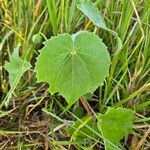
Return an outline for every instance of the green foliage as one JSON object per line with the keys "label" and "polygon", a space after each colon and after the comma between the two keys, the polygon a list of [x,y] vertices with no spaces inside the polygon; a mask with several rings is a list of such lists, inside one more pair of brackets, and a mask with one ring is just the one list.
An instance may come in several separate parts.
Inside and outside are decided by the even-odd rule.
{"label": "green foliage", "polygon": [[[123,108],[116,108],[118,109],[113,108],[109,108],[107,112],[103,115],[104,114],[98,114],[97,120],[98,118],[97,126],[96,126],[92,116],[91,115],[83,117],[81,120],[82,120],[82,122],[78,120],[75,122],[73,126],[68,128],[67,131],[68,134],[71,135],[71,139],[72,139],[75,141],[80,141],[87,138],[87,135],[90,135],[91,138],[94,139],[98,140],[100,137],[92,131],[94,130],[94,131],[98,132],[100,131],[103,136],[106,150],[113,150],[120,149],[116,146],[119,146],[119,142],[122,138],[130,133],[132,129],[133,125],[133,121],[134,113],[132,110]],[[90,130],[86,127],[87,125],[93,129],[93,130]],[[86,135],[82,134],[85,133]]]}
{"label": "green foliage", "polygon": [[58,25],[57,12],[56,6],[56,2],[57,1],[53,0],[51,2],[48,0],[46,0],[47,5],[50,18],[51,24],[52,22],[53,33],[55,36],[58,32],[57,25]]}
{"label": "green foliage", "polygon": [[4,67],[6,67],[4,68],[8,71],[9,75],[9,79],[10,87],[11,87],[9,91],[3,101],[1,102],[0,107],[0,109],[3,105],[7,106],[14,91],[16,87],[20,80],[20,79],[24,73],[26,71],[31,67],[30,63],[24,60],[19,57],[19,52],[20,44],[18,44],[17,48],[14,49],[13,53],[10,58],[10,62],[6,62]]}
{"label": "green foliage", "polygon": [[0,105],[0,109],[3,105],[7,106],[14,91],[16,87],[20,80],[20,79],[24,73],[26,71],[31,67],[30,63],[24,60],[19,57],[19,52],[20,44],[18,44],[17,48],[14,49],[13,53],[10,58],[10,62],[6,62],[4,67],[6,67],[4,68],[8,71],[9,75],[9,79],[10,87],[11,87],[5,98]]}
{"label": "green foliage", "polygon": [[93,129],[93,130],[98,132],[98,129],[96,125],[96,120],[95,122],[92,116],[93,115],[87,115],[89,116],[86,116],[81,119],[82,121],[82,122],[79,120],[76,121],[73,126],[72,126],[67,129],[67,132],[70,136],[71,134],[72,139],[75,141],[82,141],[86,139],[87,137],[88,134],[91,138],[93,138],[97,140],[99,139],[99,136],[93,132],[94,131],[88,129],[85,125],[85,124]]}
{"label": "green foliage", "polygon": [[116,145],[119,145],[119,141],[125,136],[129,133],[130,133],[133,126],[133,122],[134,112],[131,110],[123,108],[116,108],[118,109],[113,108],[109,108],[107,112],[103,115],[104,114],[99,114],[98,119],[98,127],[102,134],[105,139],[109,141],[105,141],[104,140],[105,144],[106,150],[115,150],[111,144],[107,142],[110,141],[112,143]]}
{"label": "green foliage", "polygon": [[73,109],[73,111],[74,115],[78,117],[79,118],[81,118],[83,116],[84,112],[84,111],[83,107],[79,105],[80,106],[76,106],[76,104]]}
{"label": "green foliage", "polygon": [[[85,150],[102,149],[102,140],[108,141],[102,137],[99,130],[95,133],[95,127],[89,125],[92,129],[88,128],[86,123],[79,118],[83,118],[82,103],[76,103],[73,107],[64,112],[65,104],[59,96],[50,96],[46,90],[47,86],[44,84],[35,84],[34,66],[21,80],[18,79],[19,85],[17,89],[13,86],[9,87],[8,77],[4,68],[4,61],[9,59],[9,55],[17,45],[17,43],[21,43],[20,57],[33,63],[38,51],[43,46],[40,40],[33,35],[40,33],[42,40],[61,33],[74,33],[82,29],[88,29],[96,31],[99,37],[103,38],[104,42],[109,48],[111,52],[118,51],[115,47],[116,43],[114,38],[106,31],[102,31],[103,29],[101,24],[95,28],[92,24],[90,20],[95,24],[91,17],[89,21],[88,18],[75,5],[81,0],[48,0],[44,1],[40,0],[1,0],[0,5],[0,87],[0,136],[2,140],[0,140],[0,149],[40,149],[44,148],[51,149],[81,149]],[[84,95],[84,99],[89,100],[89,106],[96,112],[103,113],[108,106],[113,107],[129,107],[135,110],[137,115],[133,125],[136,127],[136,135],[133,130],[130,136],[120,142],[126,148],[120,147],[122,149],[135,149],[130,140],[131,137],[137,138],[141,140],[146,129],[142,126],[147,126],[150,122],[150,106],[149,96],[150,86],[150,39],[150,0],[133,0],[129,1],[125,0],[82,0],[82,5],[88,4],[87,10],[92,7],[92,11],[89,11],[90,15],[95,14],[94,18],[100,18],[95,15],[99,15],[105,20],[107,28],[116,31],[123,42],[123,50],[115,55],[111,55],[111,64],[109,74],[104,85],[99,88],[94,93]],[[76,135],[68,134],[71,136],[66,138],[66,129],[72,126],[72,120],[82,121],[76,128],[83,126]],[[80,132],[86,125],[86,135],[83,133],[85,140],[73,141],[72,137],[77,140]],[[149,138],[146,138],[140,149],[148,149]],[[99,136],[98,140],[92,140],[89,130]],[[46,140],[43,146],[43,135],[46,131],[42,129],[49,131],[46,135],[46,139],[50,139],[50,142]],[[1,107],[6,100],[10,100],[8,108]],[[46,107],[44,112],[41,111],[41,107]],[[96,7],[98,13],[93,13]],[[100,19],[96,20],[100,23]],[[115,150],[119,149],[116,146]],[[27,126],[28,131],[25,130]],[[12,142],[7,141],[11,139]],[[11,98],[12,94],[15,95]],[[84,116],[86,112],[84,111]]]}
{"label": "green foliage", "polygon": [[104,79],[108,72],[110,64],[110,59],[109,54],[105,45],[99,37],[89,32],[83,31],[72,35],[66,34],[62,34],[52,38],[48,40],[44,43],[44,47],[41,51],[39,56],[38,56],[35,69],[38,82],[45,82],[49,83],[50,87],[50,92],[52,93],[59,92],[67,101],[70,105],[74,103],[83,95],[89,92],[93,92],[100,84],[102,84]]}
{"label": "green foliage", "polygon": [[100,27],[105,30],[109,31],[112,35],[114,35],[117,40],[117,44],[118,43],[116,52],[120,52],[119,51],[122,47],[122,42],[118,35],[115,31],[112,30],[107,27],[105,22],[101,14],[101,13],[94,5],[90,0],[80,0],[80,2],[77,6],[93,23],[96,26]]}
{"label": "green foliage", "polygon": [[99,27],[106,28],[107,28],[106,25],[106,24],[102,16],[100,11],[96,8],[90,0],[80,0],[80,3],[76,6],[91,20],[94,24],[95,25]]}
{"label": "green foliage", "polygon": [[38,33],[39,34],[35,34],[32,36],[32,40],[35,45],[39,44],[41,42],[42,38],[40,34]]}
{"label": "green foliage", "polygon": [[11,88],[15,83],[16,85],[16,83],[24,73],[26,71],[31,67],[30,63],[26,61],[21,59],[19,56],[19,49],[20,45],[18,45],[18,47],[14,49],[14,51],[11,57],[10,58],[10,62],[6,62],[4,67],[6,67],[4,68],[8,71],[9,75],[9,80]]}

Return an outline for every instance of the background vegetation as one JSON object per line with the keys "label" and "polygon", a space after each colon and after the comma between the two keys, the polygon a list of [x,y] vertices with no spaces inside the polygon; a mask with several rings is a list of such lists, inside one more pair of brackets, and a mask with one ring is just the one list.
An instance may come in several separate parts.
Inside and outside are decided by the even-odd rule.
{"label": "background vegetation", "polygon": [[[108,27],[112,29],[118,33],[123,43],[123,47],[120,53],[114,56],[116,41],[108,32],[95,28],[89,19],[76,7],[78,0],[5,0],[1,0],[0,3],[0,86],[0,103],[2,103],[10,88],[8,74],[4,68],[4,64],[6,60],[8,61],[14,49],[19,43],[21,44],[20,53],[21,58],[30,61],[32,68],[26,72],[15,89],[14,93],[10,100],[8,107],[2,107],[0,111],[0,149],[83,149],[103,149],[103,139],[92,141],[89,136],[88,141],[83,143],[71,141],[66,131],[68,127],[67,123],[72,123],[80,117],[90,113],[91,109],[95,112],[105,113],[108,107],[116,107],[118,106],[133,109],[136,113],[134,124],[134,128],[132,132],[129,136],[122,140],[122,145],[127,149],[150,149],[149,136],[150,130],[149,126],[150,118],[150,45],[150,0],[100,0],[94,1],[96,5],[102,13],[103,17],[106,21]],[[42,83],[37,85],[34,70],[34,64],[39,51],[43,46],[42,42],[54,35],[66,32],[71,34],[80,30],[86,30],[95,31],[107,46],[108,46],[112,62],[110,72],[103,85],[96,90],[93,95],[88,95],[72,106],[68,112],[62,113],[67,104],[63,98],[58,94],[51,96],[48,91],[48,84]],[[43,112],[41,108],[47,108],[51,114]]]}

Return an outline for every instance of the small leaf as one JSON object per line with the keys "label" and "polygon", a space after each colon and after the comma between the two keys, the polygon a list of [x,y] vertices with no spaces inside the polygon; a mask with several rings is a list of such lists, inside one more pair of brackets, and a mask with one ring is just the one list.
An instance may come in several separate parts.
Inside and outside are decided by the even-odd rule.
{"label": "small leaf", "polygon": [[[116,108],[118,109],[113,108],[109,108],[107,112],[104,115],[100,114],[99,113],[98,122],[98,127],[102,134],[104,138],[111,142],[112,143],[116,145],[119,145],[119,141],[125,136],[131,132],[133,126],[133,122],[134,112],[131,110],[123,108]],[[105,144],[106,150],[114,150],[113,146],[109,143],[105,141],[104,140]]]}
{"label": "small leaf", "polygon": [[80,2],[77,6],[79,10],[80,9],[94,24],[95,25],[99,27],[106,28],[107,28],[106,25],[106,24],[102,16],[100,11],[96,8],[90,0],[80,0]]}
{"label": "small leaf", "polygon": [[116,55],[122,48],[122,42],[120,38],[116,32],[112,30],[107,27],[105,22],[101,14],[101,13],[94,5],[90,0],[80,0],[79,4],[77,5],[78,9],[79,9],[92,21],[94,25],[100,27],[105,30],[112,34],[116,39],[117,41],[117,46]]}
{"label": "small leaf", "polygon": [[19,56],[19,50],[20,44],[18,44],[17,48],[15,48],[13,53],[11,57],[10,58],[10,62],[6,62],[4,68],[8,71],[9,75],[9,79],[10,87],[11,87],[9,91],[3,101],[1,102],[0,107],[0,108],[4,106],[5,105],[7,107],[11,97],[16,87],[20,80],[20,79],[24,73],[26,71],[31,67],[30,63],[26,61],[21,59]]}
{"label": "small leaf", "polygon": [[11,88],[12,87],[15,81],[19,79],[18,78],[22,76],[26,70],[27,71],[31,66],[30,63],[26,61],[21,59],[19,56],[19,49],[20,45],[18,45],[18,47],[14,49],[14,51],[11,57],[10,58],[10,62],[6,62],[4,68],[8,71],[9,75],[9,80]]}
{"label": "small leaf", "polygon": [[45,45],[37,59],[36,65],[35,69],[38,82],[45,82],[49,83],[50,87],[50,92],[52,93],[59,92],[66,99],[69,104],[73,104],[83,95],[89,92],[93,92],[100,84],[102,84],[104,79],[108,72],[110,64],[110,57],[107,48],[100,38],[92,33],[84,31],[73,34],[75,35],[63,34],[59,35],[48,40],[44,43]]}

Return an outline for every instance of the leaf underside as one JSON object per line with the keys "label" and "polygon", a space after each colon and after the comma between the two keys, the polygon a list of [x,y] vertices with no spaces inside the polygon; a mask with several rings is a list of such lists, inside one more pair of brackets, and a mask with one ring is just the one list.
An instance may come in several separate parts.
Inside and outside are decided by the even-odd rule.
{"label": "leaf underside", "polygon": [[[109,108],[107,112],[104,115],[100,114],[99,115],[98,124],[97,124],[99,129],[101,132],[104,138],[106,139],[112,143],[116,145],[119,145],[119,141],[131,131],[133,126],[133,122],[134,112],[132,110],[123,108],[116,108],[118,109],[113,108]],[[104,141],[106,150],[115,150],[115,149],[111,144],[106,141]]]}
{"label": "leaf underside", "polygon": [[50,87],[50,91],[53,95],[53,93],[58,92],[66,99],[69,104],[72,104],[77,101],[80,97],[88,92],[92,92],[101,84],[102,84],[104,79],[108,72],[110,64],[110,57],[107,48],[100,38],[92,33],[84,31],[81,31],[72,35],[66,34],[61,34],[46,41],[43,48],[40,52],[40,55],[38,56],[35,68],[38,83],[39,82],[45,82],[49,83]]}

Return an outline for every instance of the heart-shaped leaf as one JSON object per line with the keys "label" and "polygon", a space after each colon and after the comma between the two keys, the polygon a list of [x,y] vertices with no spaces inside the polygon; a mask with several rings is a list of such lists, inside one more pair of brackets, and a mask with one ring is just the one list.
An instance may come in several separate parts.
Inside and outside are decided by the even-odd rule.
{"label": "heart-shaped leaf", "polygon": [[88,92],[92,92],[101,84],[102,84],[104,79],[108,72],[110,64],[110,57],[107,48],[100,38],[92,33],[84,31],[82,31],[73,35],[65,34],[61,34],[48,40],[43,44],[45,45],[41,51],[39,56],[38,56],[35,69],[38,82],[45,82],[49,83],[50,87],[50,92],[54,93],[58,92],[66,99],[69,104],[72,104],[77,101],[79,97],[80,97]]}

